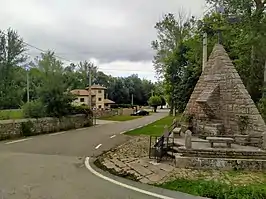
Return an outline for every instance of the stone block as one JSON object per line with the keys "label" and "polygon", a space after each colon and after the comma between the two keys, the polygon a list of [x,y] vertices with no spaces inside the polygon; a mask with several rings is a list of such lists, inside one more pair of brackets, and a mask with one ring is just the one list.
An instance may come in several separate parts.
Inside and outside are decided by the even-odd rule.
{"label": "stone block", "polygon": [[157,166],[162,170],[167,172],[171,172],[174,168],[174,167],[168,164],[161,164]]}
{"label": "stone block", "polygon": [[129,163],[128,166],[130,167],[140,174],[140,175],[145,176],[152,174],[152,172],[148,169],[144,167],[138,163]]}
{"label": "stone block", "polygon": [[192,147],[192,132],[189,130],[187,130],[185,134],[185,146],[187,149],[191,149]]}
{"label": "stone block", "polygon": [[148,178],[149,181],[154,183],[159,182],[165,177],[163,176],[161,176],[157,174],[152,174],[145,177]]}
{"label": "stone block", "polygon": [[105,161],[104,159],[103,165],[107,167],[109,169],[117,168],[116,167],[116,165],[112,162],[111,161],[106,159]]}
{"label": "stone block", "polygon": [[121,168],[123,168],[127,166],[127,165],[122,162],[116,158],[111,159],[111,161],[117,166]]}
{"label": "stone block", "polygon": [[142,178],[138,180],[141,181],[139,182],[146,184],[150,183],[149,179],[145,177]]}

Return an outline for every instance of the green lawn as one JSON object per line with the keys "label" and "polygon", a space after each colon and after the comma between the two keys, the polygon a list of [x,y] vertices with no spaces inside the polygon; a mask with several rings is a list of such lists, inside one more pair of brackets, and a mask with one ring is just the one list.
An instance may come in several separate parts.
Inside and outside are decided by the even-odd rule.
{"label": "green lawn", "polygon": [[115,116],[105,117],[99,118],[103,120],[118,121],[127,121],[132,120],[143,117],[141,116],[135,116],[121,115],[117,115]]}
{"label": "green lawn", "polygon": [[243,199],[241,198],[250,199],[259,199],[266,198],[266,187],[265,183],[259,183],[244,185],[237,185],[229,183],[223,183],[218,181],[210,180],[200,180],[176,179],[176,180],[162,184],[157,186],[168,189],[176,191],[184,192],[190,194],[209,198],[224,199]]}
{"label": "green lawn", "polygon": [[19,119],[23,118],[23,111],[20,109],[16,109],[12,110],[0,110],[0,120],[15,119]]}
{"label": "green lawn", "polygon": [[168,126],[172,124],[174,117],[172,116],[168,116],[164,118],[148,125],[141,128],[126,132],[127,135],[145,135],[160,136],[162,135],[164,128],[165,125],[169,125]]}

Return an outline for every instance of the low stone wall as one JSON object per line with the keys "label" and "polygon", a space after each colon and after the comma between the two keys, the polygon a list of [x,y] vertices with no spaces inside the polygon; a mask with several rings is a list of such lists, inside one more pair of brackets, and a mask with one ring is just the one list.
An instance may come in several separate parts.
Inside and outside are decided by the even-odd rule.
{"label": "low stone wall", "polygon": [[34,135],[43,134],[61,131],[79,128],[85,127],[92,126],[92,117],[87,117],[84,115],[76,115],[72,116],[64,117],[60,118],[49,118],[31,119],[9,120],[4,120],[0,121],[0,140],[15,138],[26,136],[30,136]]}
{"label": "low stone wall", "polygon": [[98,118],[103,117],[109,117],[113,116],[118,115],[118,110],[94,110],[93,113],[94,117]]}
{"label": "low stone wall", "polygon": [[266,160],[250,159],[236,159],[216,158],[211,158],[191,157],[176,157],[176,167],[180,168],[195,169],[207,169],[228,170],[237,170],[256,171],[266,171]]}
{"label": "low stone wall", "polygon": [[225,158],[244,159],[253,159],[266,160],[266,152],[264,151],[257,151],[245,150],[225,149],[218,149],[214,148],[210,149],[187,149],[184,147],[179,147],[177,152],[183,157],[192,157],[211,158]]}
{"label": "low stone wall", "polygon": [[118,115],[130,115],[135,112],[135,110],[131,108],[122,108],[118,110]]}

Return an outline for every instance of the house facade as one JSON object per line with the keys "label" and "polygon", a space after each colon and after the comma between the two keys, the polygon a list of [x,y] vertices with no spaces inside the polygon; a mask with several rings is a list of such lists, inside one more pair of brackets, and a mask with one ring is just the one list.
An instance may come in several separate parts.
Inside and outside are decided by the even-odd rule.
{"label": "house facade", "polygon": [[[107,108],[109,107],[110,109],[110,104],[113,104],[116,103],[108,99],[105,99],[105,92],[106,88],[102,86],[98,85],[92,85],[91,88],[91,100],[92,108],[101,109]],[[73,94],[77,96],[77,98],[73,103],[77,105],[81,105],[84,104],[89,105],[89,97],[90,95],[89,90],[90,90],[88,86],[86,89],[77,89],[70,91]]]}

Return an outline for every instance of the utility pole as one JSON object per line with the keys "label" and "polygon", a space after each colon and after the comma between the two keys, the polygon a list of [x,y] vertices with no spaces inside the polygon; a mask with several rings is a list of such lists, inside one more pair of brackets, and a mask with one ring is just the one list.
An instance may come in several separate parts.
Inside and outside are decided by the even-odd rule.
{"label": "utility pole", "polygon": [[206,67],[207,61],[207,57],[208,55],[207,56],[208,45],[207,47],[208,43],[208,39],[207,38],[208,36],[206,32],[204,32],[203,37],[203,61],[202,70],[203,72]]}
{"label": "utility pole", "polygon": [[[223,5],[224,5],[223,2],[223,0],[218,0],[215,5],[216,12],[222,15],[225,13],[225,9]],[[222,30],[220,29],[218,29],[218,44],[222,44]]]}
{"label": "utility pole", "polygon": [[264,98],[266,98],[266,61],[265,59],[264,72],[264,83],[263,88],[264,86],[263,92],[264,93],[262,93]]}
{"label": "utility pole", "polygon": [[89,106],[91,110],[92,108],[92,95],[91,90],[92,92],[91,87],[91,78],[92,74],[91,76],[92,70],[92,66],[89,66],[89,75],[88,73],[89,77]]}
{"label": "utility pole", "polygon": [[26,75],[26,79],[27,87],[26,85],[27,95],[27,103],[31,102],[30,101],[29,87],[30,87],[29,79],[30,65],[28,64],[25,65]]}
{"label": "utility pole", "polygon": [[132,93],[131,98],[131,103],[133,107],[134,104],[134,97]]}
{"label": "utility pole", "polygon": [[27,70],[27,100],[28,104],[30,100],[29,91],[29,70]]}

